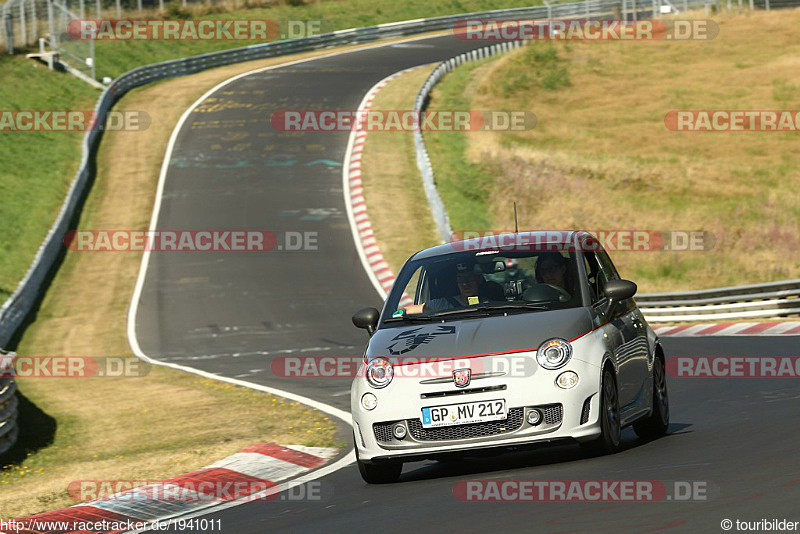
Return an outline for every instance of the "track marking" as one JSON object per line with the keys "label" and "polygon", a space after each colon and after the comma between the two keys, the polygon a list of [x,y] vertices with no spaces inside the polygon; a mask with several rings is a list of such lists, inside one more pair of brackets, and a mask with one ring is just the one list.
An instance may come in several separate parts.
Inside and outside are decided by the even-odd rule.
{"label": "track marking", "polygon": [[[136,336],[136,318],[150,259],[150,251],[146,250],[143,254],[128,313],[127,330],[129,344],[134,354],[140,359],[150,364],[163,366],[219,381],[279,396],[302,403],[341,420],[352,429],[352,417],[348,412],[309,398],[286,391],[234,378],[227,377],[186,366],[152,359],[143,352]],[[178,135],[192,112],[201,104],[216,92],[239,79],[256,74],[289,66],[372,49],[439,37],[435,35],[426,35],[393,42],[362,47],[352,50],[342,51],[261,68],[239,74],[218,84],[197,99],[181,116],[175,126],[169,139],[160,171],[149,230],[154,232],[157,228],[168,170]],[[341,469],[355,462],[354,448],[351,448],[344,456],[334,463],[324,466],[307,474],[278,486],[281,492],[328,475]],[[360,240],[356,240],[356,249],[369,277],[382,299],[386,299],[386,294],[379,282],[368,266]],[[182,516],[186,518],[204,516],[226,508],[240,505],[249,501],[233,501]],[[356,229],[350,204],[346,201],[348,219],[355,238]],[[352,151],[352,142],[348,142],[347,152],[344,161],[348,162]],[[349,199],[350,190],[348,180],[344,178],[346,199]],[[143,532],[151,529],[144,529],[130,532]]]}

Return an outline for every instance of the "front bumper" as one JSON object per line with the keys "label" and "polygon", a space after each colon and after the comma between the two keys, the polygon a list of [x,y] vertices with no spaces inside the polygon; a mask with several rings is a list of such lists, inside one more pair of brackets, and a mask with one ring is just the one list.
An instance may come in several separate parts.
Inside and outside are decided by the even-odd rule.
{"label": "front bumper", "polygon": [[[434,457],[451,453],[462,453],[490,448],[518,447],[563,440],[580,441],[590,440],[600,434],[599,415],[600,366],[574,357],[564,368],[553,371],[544,369],[535,364],[535,355],[525,373],[484,373],[486,369],[496,365],[502,356],[487,356],[460,361],[458,368],[470,367],[474,376],[481,377],[462,389],[455,387],[452,380],[433,383],[418,376],[398,376],[384,389],[373,389],[363,377],[356,378],[352,386],[351,405],[359,460],[375,462],[394,459],[410,460]],[[451,404],[499,399],[506,400],[508,418],[503,421],[450,426],[426,429],[421,426],[421,408]],[[566,371],[575,371],[579,377],[579,383],[568,391],[556,386],[556,377]],[[371,411],[362,407],[361,398],[368,391],[378,398],[377,406]],[[532,425],[526,421],[527,412],[538,409],[544,415],[540,424]],[[406,426],[407,434],[402,440],[393,436],[392,429],[397,423]],[[407,374],[414,374],[412,369],[405,369]]]}

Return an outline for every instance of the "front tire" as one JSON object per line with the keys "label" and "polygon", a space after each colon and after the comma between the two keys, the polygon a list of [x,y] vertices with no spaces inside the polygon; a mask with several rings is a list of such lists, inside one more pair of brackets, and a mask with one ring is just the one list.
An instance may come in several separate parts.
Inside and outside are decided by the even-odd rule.
{"label": "front tire", "polygon": [[601,435],[593,441],[581,443],[581,447],[592,455],[614,454],[621,449],[621,423],[619,407],[619,398],[614,373],[607,367],[603,372],[601,387],[601,400],[600,404],[601,410],[600,416],[601,420]]}
{"label": "front tire", "polygon": [[355,451],[358,468],[363,480],[369,484],[383,484],[397,482],[402,471],[402,462],[396,461],[376,464],[364,462],[359,459],[357,446],[356,444]]}
{"label": "front tire", "polygon": [[397,482],[402,471],[402,462],[377,463],[379,464],[368,463],[357,460],[358,469],[364,481],[370,484],[383,484]]}
{"label": "front tire", "polygon": [[638,422],[634,423],[633,427],[636,434],[643,439],[650,440],[658,438],[666,434],[669,424],[669,401],[666,378],[664,357],[659,355],[655,359],[653,371],[653,409],[651,415],[647,418]]}

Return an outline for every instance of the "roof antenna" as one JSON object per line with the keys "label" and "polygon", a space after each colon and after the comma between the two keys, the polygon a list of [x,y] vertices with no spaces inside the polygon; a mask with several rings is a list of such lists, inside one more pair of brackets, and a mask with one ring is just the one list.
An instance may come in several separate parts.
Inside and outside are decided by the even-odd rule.
{"label": "roof antenna", "polygon": [[515,200],[513,204],[514,206],[514,210],[515,230],[515,234],[518,233],[518,229],[517,212],[516,202]]}

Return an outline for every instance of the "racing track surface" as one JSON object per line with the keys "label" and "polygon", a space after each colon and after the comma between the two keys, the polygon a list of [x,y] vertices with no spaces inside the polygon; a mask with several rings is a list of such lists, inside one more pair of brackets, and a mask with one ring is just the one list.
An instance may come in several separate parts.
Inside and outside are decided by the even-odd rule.
{"label": "racing track surface", "polygon": [[[366,335],[350,325],[350,314],[361,306],[381,304],[357,257],[344,209],[341,169],[348,133],[278,134],[269,125],[269,114],[280,109],[355,109],[366,91],[383,77],[407,67],[447,58],[477,45],[441,36],[330,57],[250,75],[221,88],[187,119],[179,133],[166,179],[158,223],[158,230],[267,229],[281,236],[284,231],[318,232],[317,251],[275,251],[267,253],[164,253],[151,255],[136,319],[138,343],[149,357],[302,394],[345,410],[349,409],[349,379],[280,378],[272,374],[269,363],[279,355],[358,356]],[[797,453],[800,430],[800,384],[794,379],[671,379],[672,421],[669,436],[649,444],[638,441],[630,430],[625,432],[626,450],[612,457],[586,458],[570,445],[454,464],[427,462],[406,465],[401,483],[385,486],[365,486],[354,465],[322,478],[323,502],[253,502],[213,513],[225,533],[392,531],[413,529],[427,531],[645,532],[665,529],[689,532],[720,532],[720,520],[800,519],[800,458]],[[462,503],[451,492],[456,481],[472,479],[705,481],[709,487],[707,502],[609,503]],[[798,337],[752,338],[665,338],[666,355],[797,356]]]}

